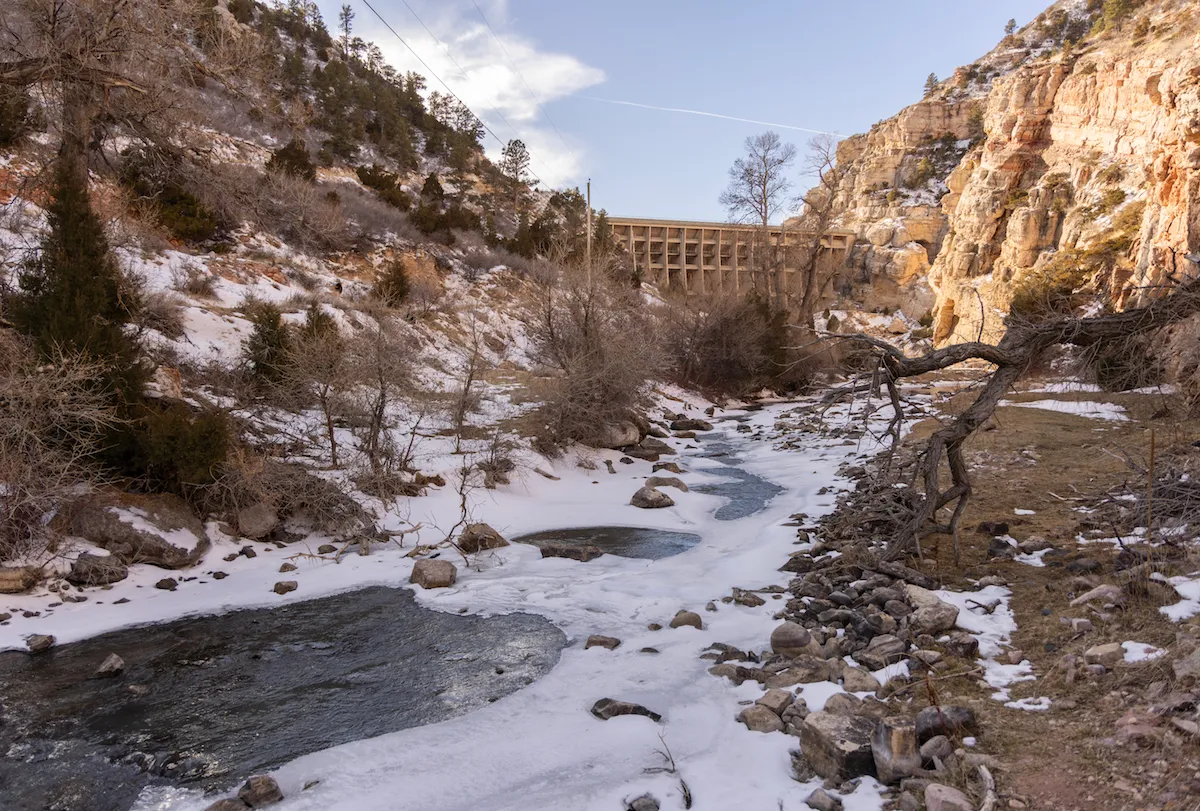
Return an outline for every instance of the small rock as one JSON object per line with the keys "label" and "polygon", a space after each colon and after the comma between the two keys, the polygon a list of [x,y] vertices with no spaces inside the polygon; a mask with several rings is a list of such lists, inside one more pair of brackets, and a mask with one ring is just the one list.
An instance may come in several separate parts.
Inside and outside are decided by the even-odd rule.
{"label": "small rock", "polygon": [[562,544],[548,544],[540,548],[542,558],[559,557],[584,562],[590,561],[603,555],[604,551],[599,547],[592,545],[573,546]]}
{"label": "small rock", "polygon": [[765,733],[783,731],[784,725],[779,715],[766,706],[757,703],[746,708],[737,716],[737,720],[745,724],[748,730]]}
{"label": "small rock", "polygon": [[647,717],[656,722],[661,721],[661,716],[641,705],[630,702],[619,701],[609,698],[604,698],[597,701],[591,709],[591,713],[596,717],[602,720],[608,720],[615,717],[626,715],[639,715]]}
{"label": "small rock", "polygon": [[641,487],[632,497],[630,503],[632,506],[644,509],[658,509],[672,507],[675,503],[671,497],[652,487]]}
{"label": "small rock", "polygon": [[1092,665],[1098,664],[1110,668],[1124,660],[1124,650],[1120,644],[1115,642],[1091,647],[1084,654],[1084,659],[1087,664]]}
{"label": "small rock", "polygon": [[160,580],[155,584],[155,588],[163,590],[172,591],[176,590],[179,582],[173,578],[165,578]]}
{"label": "small rock", "polygon": [[297,590],[298,586],[298,581],[279,581],[273,586],[273,591],[277,594],[282,595]]}
{"label": "small rock", "polygon": [[879,781],[885,784],[895,783],[904,778],[920,774],[922,766],[922,759],[917,747],[916,725],[910,719],[902,717],[888,717],[878,721],[873,732],[871,740],[871,749]]}
{"label": "small rock", "polygon": [[410,582],[427,589],[450,587],[456,582],[457,570],[454,564],[449,561],[434,559],[423,559],[417,561],[410,576]]}
{"label": "small rock", "polygon": [[932,783],[925,788],[925,802],[927,811],[975,811],[975,807],[971,800],[960,790],[942,784]]}
{"label": "small rock", "polygon": [[585,649],[589,649],[593,647],[602,647],[612,651],[621,645],[621,640],[613,637],[598,635],[590,635],[585,644]]}
{"label": "small rock", "polygon": [[255,558],[257,555],[256,551],[251,545],[246,545],[239,550],[238,554],[249,559]]}
{"label": "small rock", "polygon": [[239,534],[245,537],[257,540],[267,537],[279,526],[280,520],[278,513],[270,504],[260,502],[237,511],[236,520]]}
{"label": "small rock", "polygon": [[823,789],[817,789],[806,798],[805,804],[809,807],[818,811],[841,811],[843,804],[841,800],[829,794]]}
{"label": "small rock", "polygon": [[110,653],[103,661],[94,673],[92,678],[108,678],[117,676],[124,670],[124,662],[116,653]]}
{"label": "small rock", "polygon": [[652,472],[656,473],[664,470],[679,475],[684,472],[676,462],[666,462],[664,463],[655,463],[652,467]]}
{"label": "small rock", "polygon": [[671,422],[670,427],[672,431],[709,431],[713,430],[713,425],[707,421],[695,418],[681,418]]}
{"label": "small rock", "polygon": [[1007,535],[1009,531],[1009,526],[1007,522],[1000,522],[984,521],[978,525],[977,530],[980,534],[992,537]]}
{"label": "small rock", "polygon": [[244,811],[250,807],[239,798],[225,798],[217,801],[206,808],[205,811]]}
{"label": "small rock", "polygon": [[954,748],[952,743],[949,738],[944,735],[936,735],[924,743],[920,749],[920,755],[923,762],[928,763],[932,762],[935,757],[943,760],[954,752]]}
{"label": "small rock", "polygon": [[782,715],[785,710],[793,703],[794,696],[791,692],[781,689],[770,689],[763,696],[756,700],[756,704],[766,707],[777,715]]}
{"label": "small rock", "polygon": [[872,670],[878,670],[902,660],[907,649],[907,643],[892,635],[883,634],[873,638],[865,649],[856,652],[852,655],[859,662]]}
{"label": "small rock", "polygon": [[487,523],[474,523],[469,525],[460,533],[457,543],[458,547],[466,554],[475,554],[483,550],[496,549],[510,545],[508,541]]}
{"label": "small rock", "polygon": [[1103,567],[1099,561],[1091,558],[1083,557],[1067,563],[1065,567],[1066,571],[1075,574],[1086,574],[1098,571]]}
{"label": "small rock", "polygon": [[1114,604],[1119,605],[1125,602],[1125,595],[1120,587],[1110,584],[1105,584],[1092,589],[1071,601],[1070,606],[1075,607],[1084,605],[1090,602],[1099,602],[1105,604]]}
{"label": "small rock", "polygon": [[281,573],[285,573],[295,571],[297,570],[297,566],[289,562],[285,562],[280,566],[279,571]]}
{"label": "small rock", "polygon": [[771,647],[774,652],[792,658],[803,653],[811,653],[812,639],[811,634],[803,627],[797,623],[789,621],[776,627],[771,634],[770,641]]}
{"label": "small rock", "polygon": [[282,801],[284,797],[277,783],[272,777],[264,775],[250,777],[238,792],[238,797],[252,808],[261,808]]}
{"label": "small rock", "polygon": [[128,567],[115,555],[102,556],[89,553],[82,553],[77,557],[65,579],[72,584],[80,586],[97,586],[108,585],[125,579],[128,575]]}
{"label": "small rock", "polygon": [[678,628],[687,626],[702,630],[703,626],[702,620],[699,614],[691,611],[681,610],[674,617],[669,624],[671,628]]}
{"label": "small rock", "polygon": [[916,795],[909,791],[905,791],[900,794],[897,805],[898,811],[920,811],[921,806],[921,802]]}
{"label": "small rock", "polygon": [[224,579],[229,576],[226,572],[220,571],[216,571],[212,573],[213,579],[218,581]]}
{"label": "small rock", "polygon": [[659,811],[660,805],[658,801],[650,795],[646,794],[631,801],[626,811]]}
{"label": "small rock", "polygon": [[855,716],[845,716],[822,711],[810,713],[800,725],[801,749],[806,759],[818,775],[838,782],[871,773],[875,767],[871,750],[871,736],[875,724],[869,719]]}
{"label": "small rock", "polygon": [[667,487],[672,487],[684,492],[688,492],[689,488],[682,480],[676,477],[669,477],[651,476],[646,481],[645,486],[650,488]]}
{"label": "small rock", "polygon": [[705,606],[705,610],[711,612],[715,612],[718,610],[716,605],[713,601],[709,601]]}
{"label": "small rock", "polygon": [[336,546],[332,544],[321,544],[317,550],[318,554],[331,554],[336,552],[337,550]]}
{"label": "small rock", "polygon": [[919,740],[923,742],[939,734],[951,735],[975,732],[977,728],[974,712],[966,707],[950,705],[940,707],[932,706],[921,710],[916,719],[916,731]]}
{"label": "small rock", "polygon": [[55,644],[56,640],[53,635],[46,635],[37,634],[26,637],[26,641],[28,652],[32,654],[40,653],[49,649]]}
{"label": "small rock", "polygon": [[977,656],[979,648],[979,642],[976,637],[964,631],[957,631],[949,634],[949,639],[941,644],[946,653],[952,656],[965,659],[972,659]]}
{"label": "small rock", "polygon": [[861,668],[853,667],[846,667],[842,674],[844,689],[851,693],[864,692],[873,692],[881,686],[873,674]]}
{"label": "small rock", "polygon": [[958,607],[941,600],[933,592],[911,584],[906,584],[906,595],[909,601],[916,609],[910,618],[910,626],[916,634],[928,633],[935,636],[953,628],[957,619],[959,611]]}

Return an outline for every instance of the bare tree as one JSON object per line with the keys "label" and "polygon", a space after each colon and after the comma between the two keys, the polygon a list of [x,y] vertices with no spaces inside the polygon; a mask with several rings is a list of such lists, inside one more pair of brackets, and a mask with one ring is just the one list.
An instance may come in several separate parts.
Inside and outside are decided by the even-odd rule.
{"label": "bare tree", "polygon": [[776,272],[779,258],[778,245],[770,245],[769,231],[771,221],[790,211],[792,203],[789,193],[793,185],[788,175],[795,162],[797,151],[793,144],[783,142],[777,132],[769,131],[747,138],[745,142],[745,155],[737,159],[729,171],[729,184],[718,200],[726,209],[731,222],[752,224],[759,229],[751,259],[757,286],[766,284],[766,293],[770,293],[772,281],[769,277]]}
{"label": "bare tree", "polygon": [[[900,380],[939,370],[970,360],[980,360],[995,366],[975,400],[951,421],[934,432],[921,451],[912,482],[922,490],[907,515],[898,522],[885,557],[891,560],[914,548],[921,555],[920,538],[933,532],[953,535],[956,558],[958,551],[958,525],[973,490],[963,453],[964,442],[991,417],[1003,396],[1049,347],[1060,344],[1089,347],[1159,330],[1200,312],[1200,279],[1191,279],[1148,306],[1116,314],[1081,318],[1060,315],[1035,323],[1010,318],[1008,329],[997,345],[975,342],[951,345],[919,357],[910,357],[883,340],[862,334],[839,337],[875,348],[880,360],[882,382],[886,385],[895,414],[889,427],[894,442],[899,441],[903,410],[897,384]],[[943,462],[949,466],[950,486],[942,487],[940,475]],[[938,513],[951,506],[953,511],[946,523],[939,523]]]}
{"label": "bare tree", "polygon": [[365,418],[360,433],[360,447],[371,469],[372,474],[377,477],[396,472],[395,468],[399,454],[392,432],[395,426],[393,409],[404,392],[411,384],[411,357],[394,324],[381,320],[371,331],[350,341],[348,355],[356,369],[353,377],[361,383],[355,393]]}
{"label": "bare tree", "polygon": [[814,322],[814,315],[821,297],[833,277],[835,269],[822,259],[827,257],[822,241],[837,216],[836,193],[847,170],[837,162],[837,141],[832,135],[814,137],[809,143],[809,153],[805,162],[805,173],[816,176],[818,183],[801,198],[804,208],[794,234],[785,236],[798,269],[800,286],[799,319],[802,328],[811,332]]}
{"label": "bare tree", "polygon": [[335,324],[324,324],[311,318],[311,309],[309,322],[299,330],[288,348],[284,376],[289,389],[302,398],[311,397],[319,409],[330,452],[331,468],[339,467],[337,423],[351,411],[354,403],[350,393],[357,381],[355,366],[347,362],[347,341],[340,333]]}
{"label": "bare tree", "polygon": [[459,372],[450,401],[450,417],[455,439],[455,453],[461,452],[463,436],[470,416],[479,410],[481,400],[480,383],[490,364],[484,350],[483,337],[478,319],[473,314],[470,323],[469,342],[466,349],[463,365]]}

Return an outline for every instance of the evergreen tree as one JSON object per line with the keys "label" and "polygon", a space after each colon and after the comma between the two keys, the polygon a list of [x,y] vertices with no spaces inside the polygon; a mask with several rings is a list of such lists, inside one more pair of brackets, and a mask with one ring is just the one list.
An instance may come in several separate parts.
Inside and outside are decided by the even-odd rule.
{"label": "evergreen tree", "polygon": [[924,89],[926,97],[932,94],[936,91],[939,83],[939,79],[935,73],[930,73],[925,83]]}
{"label": "evergreen tree", "polygon": [[430,201],[439,204],[444,200],[445,193],[436,173],[431,172],[427,177],[423,185],[421,193],[422,198]]}
{"label": "evergreen tree", "polygon": [[136,340],[125,329],[140,305],[137,292],[124,276],[110,252],[102,223],[91,209],[87,189],[61,162],[56,172],[53,198],[48,208],[48,231],[36,255],[27,261],[18,276],[18,291],[9,303],[9,317],[17,329],[31,337],[40,356],[51,361],[61,352],[75,352],[106,365],[101,385],[129,405],[140,399],[146,375]]}
{"label": "evergreen tree", "polygon": [[1017,24],[1015,19],[1010,19],[1006,24],[1004,31],[1006,37],[1014,34],[1017,28]]}
{"label": "evergreen tree", "polygon": [[339,13],[339,28],[342,34],[341,39],[341,45],[343,58],[348,58],[350,51],[352,24],[355,14],[350,4],[343,4]]}

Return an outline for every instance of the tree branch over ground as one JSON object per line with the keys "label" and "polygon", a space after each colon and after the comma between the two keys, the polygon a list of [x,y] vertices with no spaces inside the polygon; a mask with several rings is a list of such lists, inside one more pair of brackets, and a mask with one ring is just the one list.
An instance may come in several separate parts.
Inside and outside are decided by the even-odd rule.
{"label": "tree branch over ground", "polygon": [[[1006,335],[995,345],[976,342],[952,345],[912,358],[887,342],[865,334],[826,336],[866,346],[878,353],[882,379],[897,414],[889,433],[898,441],[901,403],[898,387],[901,380],[948,368],[973,359],[995,366],[972,403],[961,413],[933,433],[920,452],[913,476],[924,492],[912,502],[911,510],[895,531],[883,556],[889,561],[914,550],[921,557],[921,537],[938,532],[953,535],[956,562],[959,554],[959,522],[973,491],[963,453],[964,442],[993,415],[1002,397],[1048,348],[1061,344],[1085,347],[1155,331],[1200,312],[1200,279],[1192,279],[1173,289],[1148,306],[1114,314],[1083,318],[1060,316],[1034,323],[1010,315]],[[943,459],[950,469],[950,486],[942,486],[941,471]],[[939,513],[946,508],[953,509],[948,521],[940,524]]]}

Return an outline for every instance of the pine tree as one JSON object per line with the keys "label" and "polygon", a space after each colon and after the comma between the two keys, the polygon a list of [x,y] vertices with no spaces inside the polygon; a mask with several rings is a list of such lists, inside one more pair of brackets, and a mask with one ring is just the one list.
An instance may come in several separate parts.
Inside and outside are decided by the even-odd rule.
{"label": "pine tree", "polygon": [[1006,24],[1004,31],[1006,37],[1014,34],[1017,28],[1017,24],[1015,20],[1011,18]]}
{"label": "pine tree", "polygon": [[63,352],[77,353],[104,364],[106,369],[98,383],[129,405],[140,399],[146,376],[137,342],[125,329],[141,303],[135,289],[124,276],[110,252],[102,223],[91,209],[87,189],[61,162],[56,172],[53,198],[47,210],[49,228],[37,253],[27,261],[18,276],[18,290],[9,304],[9,317],[16,328],[31,337],[40,356],[51,361]]}
{"label": "pine tree", "polygon": [[935,73],[930,73],[926,80],[924,88],[926,97],[932,94],[936,91],[939,83],[939,79]]}
{"label": "pine tree", "polygon": [[348,58],[350,51],[352,24],[355,14],[350,4],[343,4],[339,16],[339,28],[342,34],[341,41],[342,52],[343,58]]}

